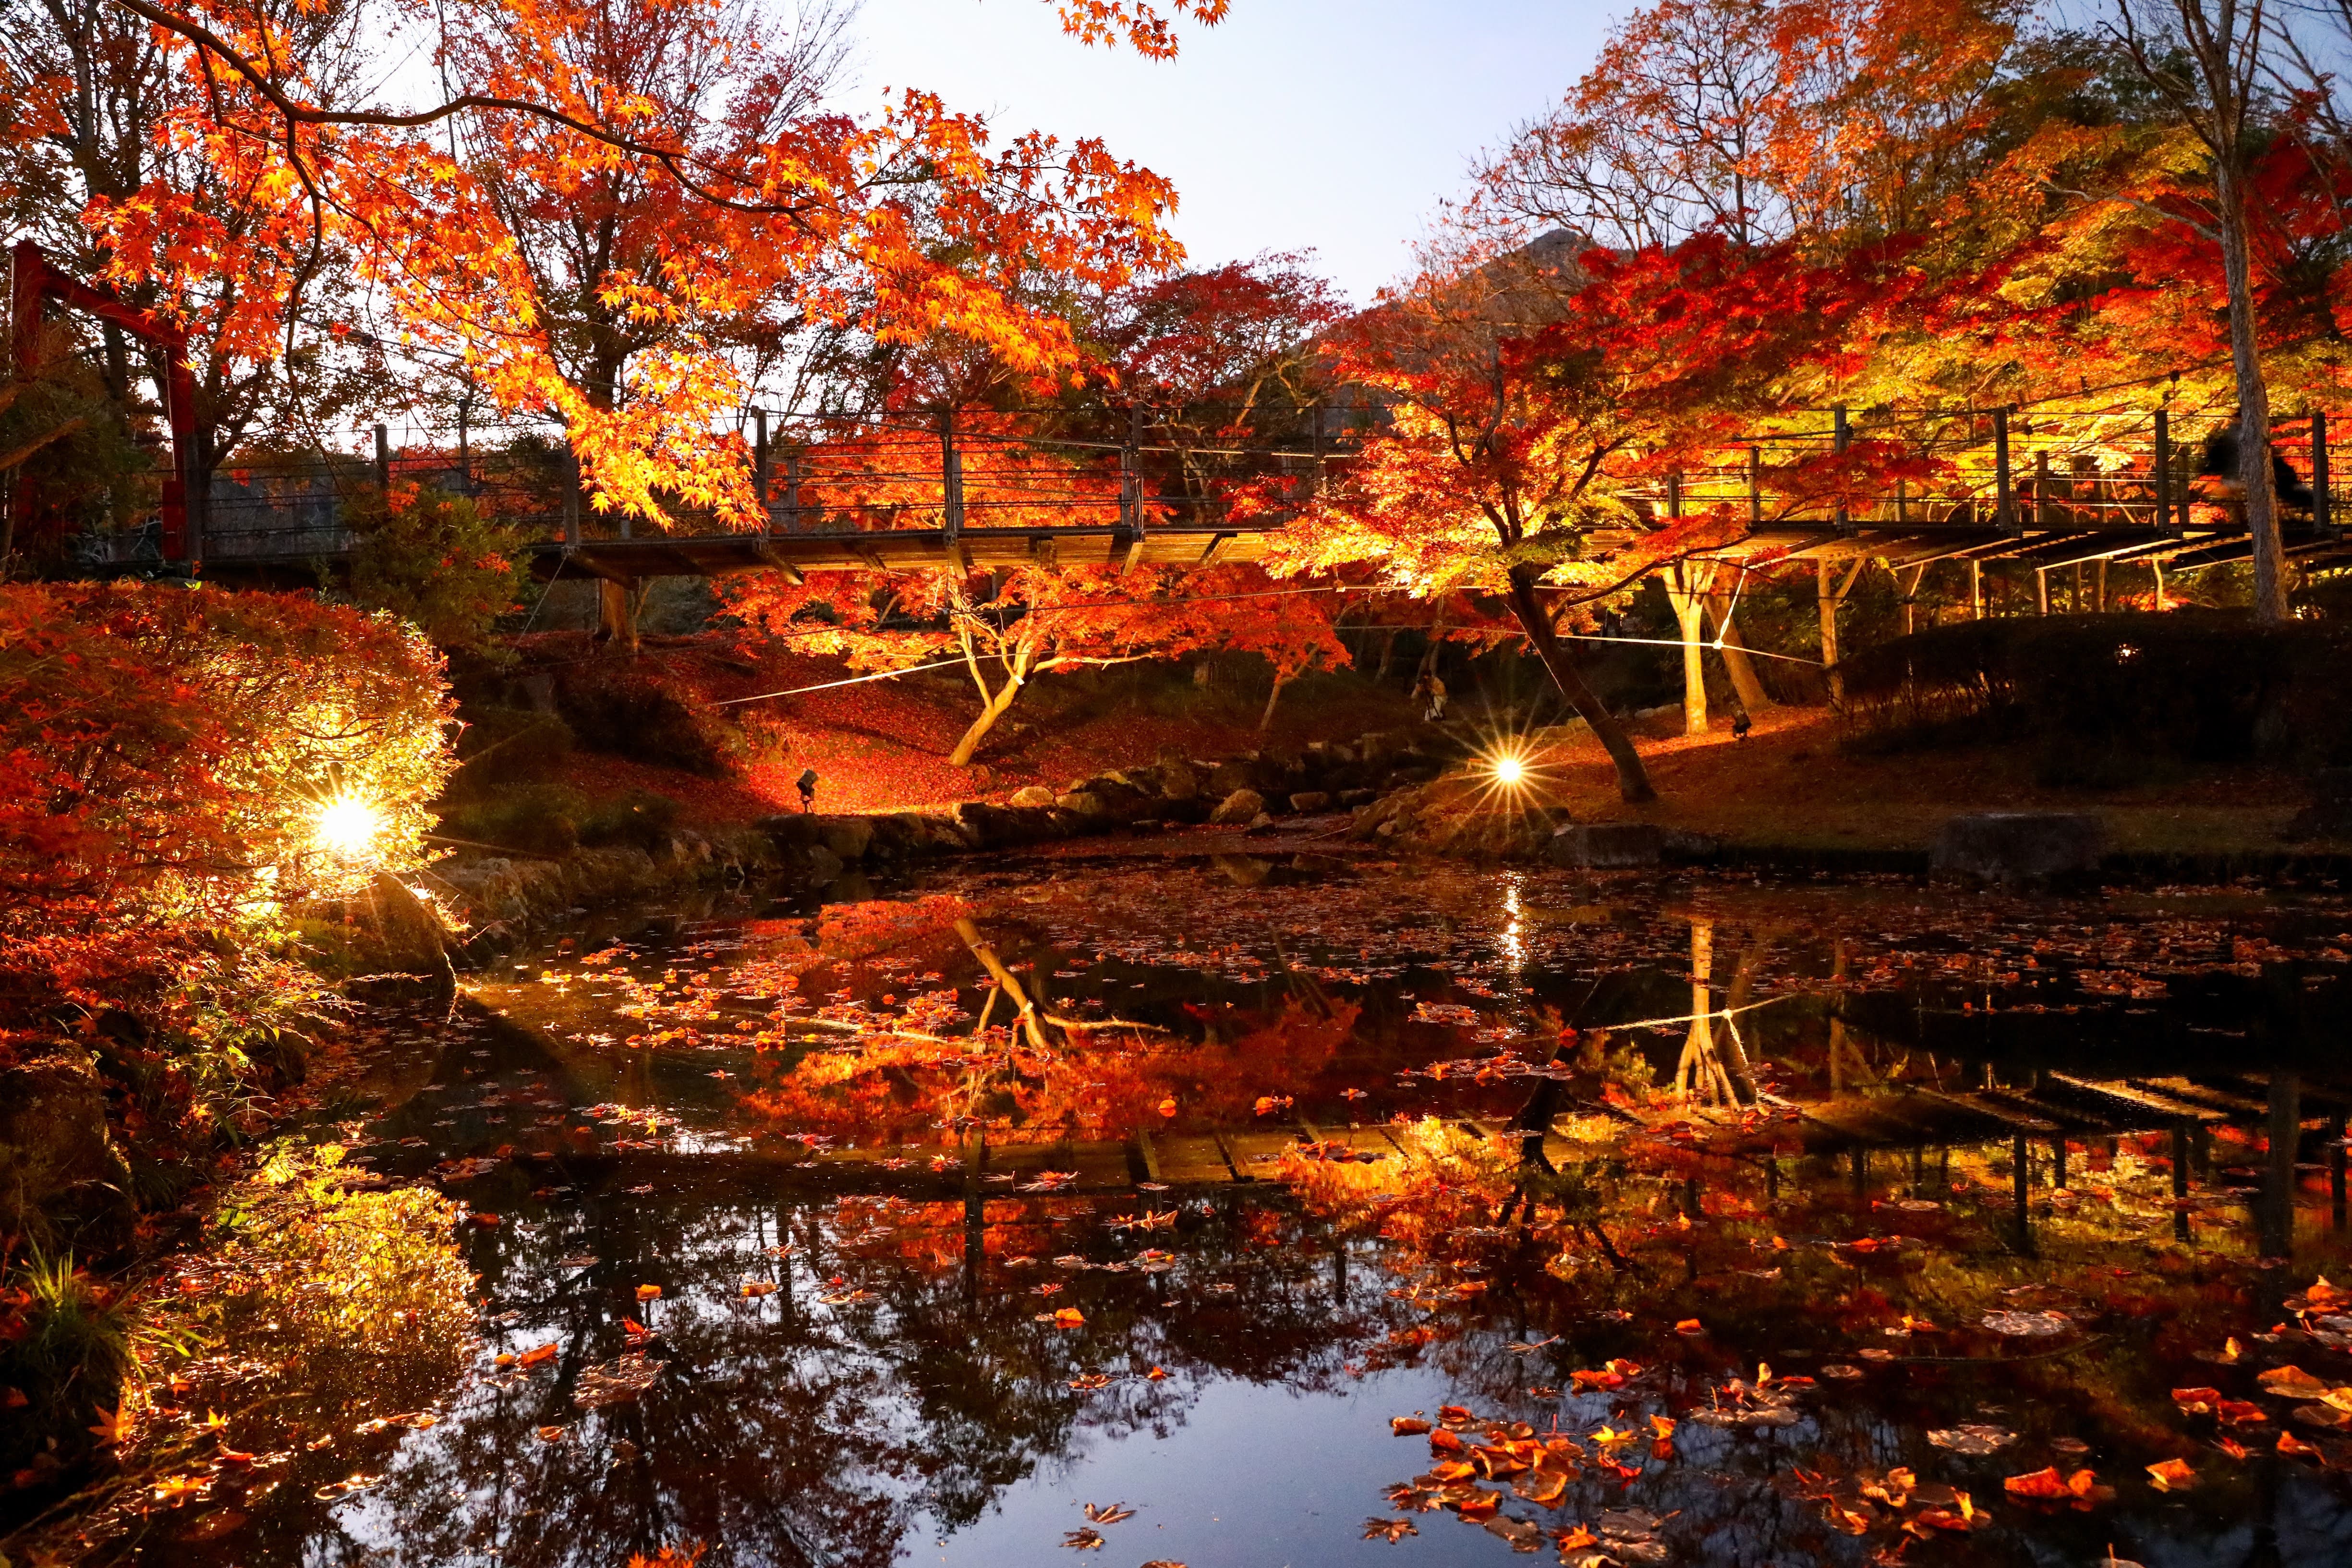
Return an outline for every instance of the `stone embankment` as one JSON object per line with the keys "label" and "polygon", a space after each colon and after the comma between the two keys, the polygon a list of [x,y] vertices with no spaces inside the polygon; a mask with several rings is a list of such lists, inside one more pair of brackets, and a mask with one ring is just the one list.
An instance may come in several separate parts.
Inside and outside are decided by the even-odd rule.
{"label": "stone embankment", "polygon": [[1076,780],[1058,793],[1033,785],[1002,803],[969,802],[949,810],[867,815],[778,814],[736,828],[676,831],[651,847],[583,848],[559,857],[468,850],[435,865],[417,885],[458,927],[437,934],[420,926],[415,902],[388,877],[365,899],[308,911],[334,967],[345,973],[409,975],[436,989],[448,985],[451,968],[471,968],[516,945],[530,929],[604,906],[756,879],[776,885],[822,889],[851,871],[871,871],[934,856],[996,851],[1138,827],[1209,823],[1262,831],[1284,818],[1367,806],[1388,795],[1435,781],[1461,753],[1458,742],[1430,729],[1369,733],[1349,743],[1278,747],[1213,762],[1177,758]]}

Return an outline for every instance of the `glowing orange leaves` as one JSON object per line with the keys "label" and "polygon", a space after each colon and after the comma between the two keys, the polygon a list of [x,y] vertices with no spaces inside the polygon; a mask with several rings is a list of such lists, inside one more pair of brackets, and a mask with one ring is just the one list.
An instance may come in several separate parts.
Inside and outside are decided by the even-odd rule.
{"label": "glowing orange leaves", "polygon": [[2005,1478],[2003,1487],[2008,1495],[2020,1500],[2063,1502],[2085,1509],[2095,1500],[2099,1500],[2109,1489],[2097,1487],[2094,1471],[2080,1468],[2065,1476],[2053,1467],[2025,1475]]}
{"label": "glowing orange leaves", "polygon": [[1052,1321],[1055,1327],[1064,1329],[1073,1329],[1084,1326],[1086,1320],[1082,1312],[1075,1307],[1066,1307],[1055,1310],[1052,1315]]}
{"label": "glowing orange leaves", "polygon": [[2159,1490],[2175,1491],[2189,1489],[2195,1486],[2197,1479],[2192,1467],[2183,1458],[2175,1458],[2149,1465],[2146,1468],[2153,1485]]}

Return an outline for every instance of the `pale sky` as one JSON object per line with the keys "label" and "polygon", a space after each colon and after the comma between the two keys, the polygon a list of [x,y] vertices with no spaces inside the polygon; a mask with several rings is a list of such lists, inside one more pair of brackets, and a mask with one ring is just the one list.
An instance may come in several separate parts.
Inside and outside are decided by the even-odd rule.
{"label": "pale sky", "polygon": [[1113,153],[1171,178],[1182,199],[1172,226],[1195,264],[1208,265],[1267,250],[1313,248],[1318,268],[1360,302],[1403,271],[1424,219],[1444,197],[1461,193],[1472,158],[1558,100],[1594,57],[1612,7],[1526,0],[1236,0],[1228,19],[1212,30],[1184,26],[1180,57],[1160,64],[1066,38],[1045,0],[866,0],[856,23],[855,87],[841,96],[845,106],[870,108],[884,87],[934,90],[955,110],[985,114],[1000,136],[1033,129],[1103,138]]}

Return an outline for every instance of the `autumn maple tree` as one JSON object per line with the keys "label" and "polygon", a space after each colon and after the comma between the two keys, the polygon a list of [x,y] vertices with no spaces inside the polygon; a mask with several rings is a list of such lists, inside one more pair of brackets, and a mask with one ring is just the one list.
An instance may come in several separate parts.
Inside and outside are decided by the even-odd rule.
{"label": "autumn maple tree", "polygon": [[733,590],[731,607],[750,627],[809,650],[842,656],[856,669],[879,671],[951,662],[961,666],[974,685],[980,710],[950,754],[952,764],[965,766],[1031,682],[1045,674],[1151,658],[1172,658],[1201,651],[1245,651],[1265,656],[1279,683],[1309,668],[1336,665],[1345,659],[1321,592],[1281,588],[1252,567],[1135,568],[1040,563],[997,573],[966,573],[951,567],[898,572],[813,573],[797,584],[766,574]]}
{"label": "autumn maple tree", "polygon": [[[1111,288],[1178,255],[1160,224],[1171,196],[1165,182],[1089,141],[994,137],[985,122],[911,90],[864,119],[821,102],[824,51],[763,30],[726,0],[639,0],[614,8],[549,0],[469,0],[457,5],[349,5],[332,21],[248,5],[106,0],[159,80],[145,133],[157,147],[200,151],[194,170],[134,150],[83,212],[108,280],[149,293],[166,314],[202,317],[222,356],[250,366],[284,358],[295,323],[325,308],[335,344],[397,343],[462,363],[467,383],[499,411],[561,420],[597,504],[657,519],[678,503],[750,517],[749,462],[731,417],[751,392],[741,350],[779,331],[847,319],[883,342],[950,333],[1025,373],[1052,377],[1076,362],[1069,324],[1012,285],[1042,269],[1085,288]],[[1223,0],[1067,0],[1059,10],[1073,34],[1164,57],[1176,48],[1171,17],[1217,21]],[[71,63],[9,54],[5,135],[36,142],[70,130]],[[350,38],[374,36],[421,40],[447,90],[426,101],[390,101],[354,83]],[[384,313],[364,319],[341,308],[363,293]],[[321,294],[326,271],[348,277],[352,292]]]}

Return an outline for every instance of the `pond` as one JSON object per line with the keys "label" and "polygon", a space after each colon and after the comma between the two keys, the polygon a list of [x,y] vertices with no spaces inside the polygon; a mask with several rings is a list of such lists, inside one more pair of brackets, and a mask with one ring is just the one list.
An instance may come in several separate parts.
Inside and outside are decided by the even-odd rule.
{"label": "pond", "polygon": [[393,1371],[362,1348],[313,1352],[305,1400],[240,1401],[228,1352],[191,1362],[173,1395],[192,1424],[216,1405],[234,1452],[116,1539],[120,1554],[157,1563],[625,1564],[634,1556],[761,1565],[1495,1563],[1526,1552],[1573,1563],[2313,1563],[2352,1560],[2352,1289],[2344,1258],[2347,904],[2332,890],[2160,889],[2074,901],[1885,885],[1619,878],[1391,862],[1304,841],[1225,854],[1237,841],[1179,835],[835,888],[821,907],[738,902],[595,921],[481,977],[455,1015],[373,1019],[403,1065],[331,1137],[350,1186],[438,1185],[471,1211],[457,1243],[476,1276],[468,1332],[447,1363]]}

